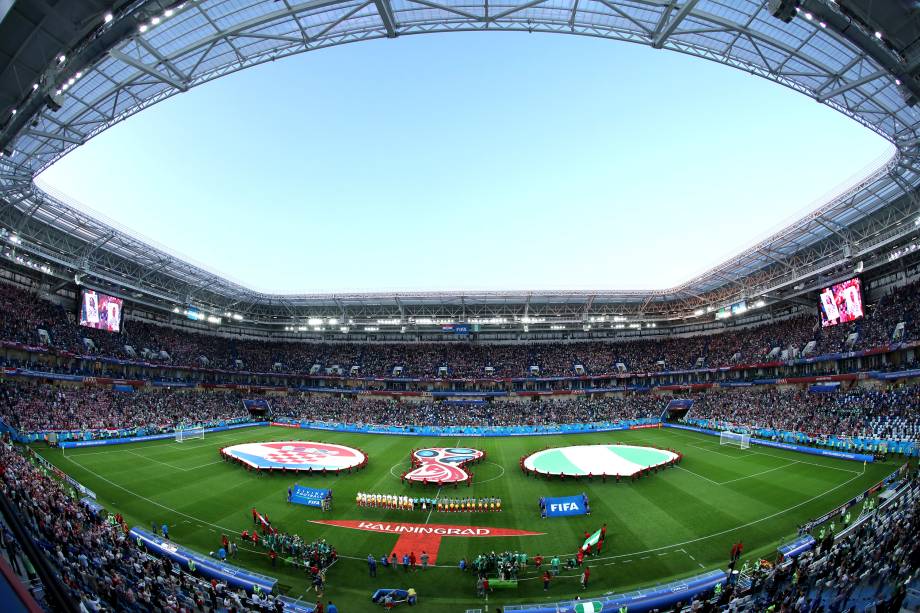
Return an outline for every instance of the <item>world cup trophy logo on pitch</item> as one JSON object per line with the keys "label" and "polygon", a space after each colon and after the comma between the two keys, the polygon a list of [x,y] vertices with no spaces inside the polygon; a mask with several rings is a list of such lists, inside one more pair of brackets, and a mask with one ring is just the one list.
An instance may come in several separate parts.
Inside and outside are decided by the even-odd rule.
{"label": "world cup trophy logo on pitch", "polygon": [[465,482],[470,479],[470,475],[462,466],[485,456],[484,451],[468,448],[425,448],[413,452],[412,457],[413,469],[404,475],[404,479],[419,482],[441,484]]}

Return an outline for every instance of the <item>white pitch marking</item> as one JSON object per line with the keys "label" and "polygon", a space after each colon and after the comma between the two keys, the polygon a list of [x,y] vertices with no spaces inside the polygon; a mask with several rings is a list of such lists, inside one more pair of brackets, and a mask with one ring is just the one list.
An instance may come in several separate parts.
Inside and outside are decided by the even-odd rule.
{"label": "white pitch marking", "polygon": [[726,481],[720,483],[720,485],[725,485],[739,481],[751,478],[772,472],[782,469],[787,468],[796,464],[800,464],[800,461],[792,461],[790,463],[769,469],[760,472],[730,480]]}
{"label": "white pitch marking", "polygon": [[689,473],[697,477],[705,480],[715,485],[722,485],[722,484],[700,474],[675,464],[674,466],[679,469]]}

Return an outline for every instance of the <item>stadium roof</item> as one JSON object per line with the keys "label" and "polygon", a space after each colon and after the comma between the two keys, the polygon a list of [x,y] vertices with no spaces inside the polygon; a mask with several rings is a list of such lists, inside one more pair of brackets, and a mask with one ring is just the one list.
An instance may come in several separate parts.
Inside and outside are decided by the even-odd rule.
{"label": "stadium roof", "polygon": [[[920,204],[914,195],[920,180],[920,115],[915,105],[920,93],[917,17],[889,2],[876,11],[877,2],[805,0],[786,24],[769,13],[766,0],[443,0],[313,0],[305,2],[264,0],[137,1],[116,3],[66,2],[68,15],[37,0],[18,1],[0,24],[0,37],[8,60],[1,64],[0,111],[0,225],[8,256],[67,281],[73,279],[157,305],[196,306],[218,313],[242,313],[255,322],[322,312],[396,314],[403,318],[410,307],[424,313],[454,313],[458,304],[485,314],[526,313],[532,304],[571,304],[572,313],[626,313],[660,317],[686,317],[705,308],[742,299],[789,297],[807,288],[801,283],[820,274],[835,275],[860,260],[865,268],[884,264],[886,251],[914,236]],[[415,34],[474,30],[505,30],[575,34],[650,45],[725,64],[789,87],[850,117],[892,142],[897,152],[885,166],[812,213],[720,265],[676,287],[655,291],[547,292],[483,292],[285,296],[258,293],[148,243],[110,222],[91,216],[34,183],[34,177],[66,153],[112,125],[161,100],[232,72],[290,55],[336,45]],[[776,159],[777,181],[790,171],[807,171],[807,160]]]}

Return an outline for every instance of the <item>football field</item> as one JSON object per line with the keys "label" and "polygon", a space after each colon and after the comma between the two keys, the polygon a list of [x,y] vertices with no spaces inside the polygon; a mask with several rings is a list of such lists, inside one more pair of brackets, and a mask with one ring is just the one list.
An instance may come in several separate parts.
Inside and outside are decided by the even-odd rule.
{"label": "football field", "polygon": [[[868,465],[757,446],[744,450],[719,444],[719,438],[673,429],[650,429],[596,434],[502,438],[430,438],[342,433],[271,427],[257,427],[205,435],[204,440],[164,441],[65,450],[35,447],[44,457],[94,491],[108,511],[122,513],[130,525],[149,529],[152,522],[169,524],[171,540],[205,554],[219,548],[221,534],[235,536],[252,527],[251,507],[267,513],[278,530],[302,535],[307,541],[324,538],[339,551],[340,561],[329,570],[326,594],[345,612],[373,610],[369,597],[376,588],[415,587],[425,611],[463,611],[484,604],[476,595],[475,574],[458,571],[457,561],[491,551],[515,550],[535,554],[573,556],[584,536],[607,522],[608,534],[602,555],[590,559],[592,574],[588,595],[618,592],[726,566],[732,543],[743,539],[746,559],[760,556],[774,560],[778,543],[795,537],[797,526],[830,510],[877,482],[898,467],[894,462]],[[634,482],[551,480],[522,474],[519,458],[547,447],[614,442],[671,448],[684,454],[683,463]],[[257,475],[220,458],[219,448],[241,442],[305,440],[359,447],[369,455],[365,469],[336,476]],[[478,538],[446,537],[441,540],[436,567],[414,572],[379,568],[376,580],[368,577],[367,554],[379,557],[390,552],[398,536],[310,523],[322,519],[514,528],[543,534],[532,536]],[[412,448],[466,446],[486,452],[486,459],[470,468],[475,476],[472,487],[442,488],[404,485],[398,476],[407,469]],[[435,497],[501,497],[504,511],[498,513],[448,513],[358,508],[354,497],[358,491]],[[579,571],[563,571],[545,593],[538,574],[531,568],[516,589],[490,593],[489,607],[517,602],[558,601],[582,592],[578,584]],[[233,563],[276,577],[287,595],[316,602],[304,573],[280,562],[273,569],[263,548],[246,543]],[[542,496],[565,496],[584,492],[589,496],[592,515],[541,519],[537,500]],[[334,507],[331,512],[286,503],[286,489],[294,483],[333,489]]]}

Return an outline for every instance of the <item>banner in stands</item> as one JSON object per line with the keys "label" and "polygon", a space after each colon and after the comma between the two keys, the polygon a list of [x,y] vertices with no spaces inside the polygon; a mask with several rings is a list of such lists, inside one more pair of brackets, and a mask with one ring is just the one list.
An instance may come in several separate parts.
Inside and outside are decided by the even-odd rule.
{"label": "banner in stands", "polygon": [[[865,454],[853,453],[828,449],[810,447],[787,443],[766,440],[752,437],[749,442],[756,444],[776,448],[809,454],[863,462],[874,462],[874,456]],[[675,424],[664,424],[666,427],[698,432],[715,436],[721,436],[719,431],[690,426]]]}
{"label": "banner in stands", "polygon": [[830,393],[837,392],[840,388],[841,383],[838,381],[833,382],[811,384],[807,390],[812,393]]}
{"label": "banner in stands", "polygon": [[295,485],[290,498],[290,502],[307,506],[324,508],[327,500],[331,501],[332,493],[331,489],[320,489],[299,485]]}
{"label": "banner in stands", "polygon": [[587,513],[586,497],[583,493],[582,495],[559,497],[548,497],[543,499],[546,517],[552,517],[582,515]]}
{"label": "banner in stands", "polygon": [[263,398],[257,398],[255,399],[243,399],[243,404],[246,409],[251,412],[270,412],[271,408],[267,399]]}
{"label": "banner in stands", "polygon": [[250,593],[257,584],[264,593],[272,593],[278,580],[271,577],[252,572],[203,555],[158,537],[143,529],[135,527],[130,530],[131,537],[150,551],[180,564],[183,569],[188,570],[188,564],[190,560],[194,562],[198,574],[225,582],[233,588],[243,588]]}

